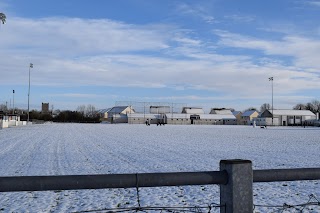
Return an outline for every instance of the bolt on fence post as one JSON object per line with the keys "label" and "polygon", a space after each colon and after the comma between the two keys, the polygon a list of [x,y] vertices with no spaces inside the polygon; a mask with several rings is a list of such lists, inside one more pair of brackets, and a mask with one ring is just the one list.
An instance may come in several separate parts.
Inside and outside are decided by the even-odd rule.
{"label": "bolt on fence post", "polygon": [[228,174],[228,182],[226,185],[220,184],[220,212],[231,213],[246,213],[253,212],[253,187],[252,189],[253,181],[253,177],[252,162],[249,160],[242,160],[237,159],[233,160],[220,160],[220,171],[226,171]]}

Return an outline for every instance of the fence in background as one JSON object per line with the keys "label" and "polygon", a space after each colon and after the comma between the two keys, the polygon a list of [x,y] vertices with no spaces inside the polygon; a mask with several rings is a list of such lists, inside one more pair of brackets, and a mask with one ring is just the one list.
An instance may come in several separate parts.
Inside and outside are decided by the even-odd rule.
{"label": "fence in background", "polygon": [[122,188],[132,188],[147,187],[175,186],[192,185],[199,185],[220,184],[220,212],[232,213],[245,212],[253,212],[253,182],[271,182],[286,181],[309,180],[320,180],[320,168],[285,169],[255,170],[252,169],[252,162],[248,160],[222,160],[220,163],[220,171],[200,172],[159,173],[122,174],[94,175],[79,175],[57,176],[30,176],[8,177],[0,177],[0,192],[31,191],[66,190],[89,189]]}

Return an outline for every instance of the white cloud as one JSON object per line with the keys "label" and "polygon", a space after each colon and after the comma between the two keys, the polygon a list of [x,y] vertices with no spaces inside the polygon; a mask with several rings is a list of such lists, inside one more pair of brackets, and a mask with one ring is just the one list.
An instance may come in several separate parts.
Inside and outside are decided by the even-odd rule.
{"label": "white cloud", "polygon": [[169,29],[162,26],[147,26],[141,27],[108,20],[87,20],[75,18],[49,18],[33,20],[32,19],[12,18],[4,30],[2,30],[0,44],[4,50],[17,51],[35,55],[44,51],[51,56],[59,55],[66,56],[76,56],[84,54],[90,55],[91,54],[108,53],[126,51],[136,51],[157,50],[169,47],[166,43]]}
{"label": "white cloud", "polygon": [[250,49],[254,49],[263,51],[267,55],[276,55],[289,56],[294,58],[294,62],[297,67],[315,69],[320,70],[320,65],[318,62],[318,56],[320,53],[320,40],[318,39],[307,38],[299,36],[284,36],[281,40],[273,41],[263,40],[251,37],[234,34],[228,32],[218,31],[214,32],[221,37],[220,44],[224,46],[228,46],[238,48]]}
{"label": "white cloud", "polygon": [[315,1],[306,1],[306,3],[312,6],[316,6],[320,7],[320,1],[319,1],[313,0]]}
{"label": "white cloud", "polygon": [[[13,18],[6,28],[1,30],[0,45],[2,49],[0,53],[1,74],[0,85],[10,85],[14,84],[27,85],[29,62],[34,63],[34,67],[31,71],[32,84],[46,86],[102,86],[152,88],[173,88],[182,90],[207,91],[213,91],[225,97],[204,97],[193,95],[181,96],[180,100],[210,101],[232,99],[263,99],[270,94],[270,84],[267,77],[274,76],[274,86],[279,96],[284,95],[292,95],[295,91],[320,89],[318,56],[320,52],[319,40],[295,36],[287,36],[278,41],[269,41],[222,31],[214,31],[220,38],[220,47],[228,47],[261,50],[264,54],[258,63],[254,62],[254,55],[241,55],[221,54],[206,41],[199,39],[194,39],[181,29],[171,26],[159,25],[137,26],[109,20],[93,20],[58,18],[52,18],[36,20],[29,19]],[[281,55],[293,57],[295,64],[284,65],[280,59],[273,59],[272,55]],[[95,98],[95,95],[89,94],[67,93],[63,97]]]}
{"label": "white cloud", "polygon": [[201,41],[199,40],[192,39],[184,37],[177,37],[173,39],[175,40],[174,41],[181,43],[188,46],[199,46],[201,45]]}

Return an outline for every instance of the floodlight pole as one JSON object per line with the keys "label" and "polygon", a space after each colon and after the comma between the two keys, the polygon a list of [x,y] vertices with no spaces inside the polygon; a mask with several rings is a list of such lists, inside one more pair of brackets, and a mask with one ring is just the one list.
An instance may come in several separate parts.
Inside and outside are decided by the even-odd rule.
{"label": "floodlight pole", "polygon": [[14,116],[14,98],[15,90],[13,90],[13,104],[12,113]]}
{"label": "floodlight pole", "polygon": [[271,81],[272,85],[272,127],[273,125],[273,117],[274,119],[273,110],[273,77],[271,77],[270,76],[269,81]]}
{"label": "floodlight pole", "polygon": [[33,68],[33,64],[31,63],[30,62],[29,69],[29,79],[28,94],[28,113],[27,122],[29,125],[29,117],[30,119],[29,115],[30,111],[29,105],[30,101],[30,69]]}

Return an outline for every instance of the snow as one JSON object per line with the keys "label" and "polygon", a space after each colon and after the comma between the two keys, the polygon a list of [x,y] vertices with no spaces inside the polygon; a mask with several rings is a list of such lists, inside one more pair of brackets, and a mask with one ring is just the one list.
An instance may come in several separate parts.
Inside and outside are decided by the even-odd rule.
{"label": "snow", "polygon": [[[219,161],[223,159],[247,159],[252,161],[254,169],[301,168],[320,167],[320,151],[319,128],[283,127],[276,127],[264,129],[242,126],[184,125],[152,126],[120,124],[45,124],[11,128],[0,130],[0,176],[66,175],[135,173],[166,172],[219,171]],[[81,190],[38,192],[20,192],[0,193],[0,212],[71,212],[109,208],[137,206],[137,200],[136,189],[103,189],[101,190]],[[215,185],[203,186],[140,188],[140,194],[141,206],[206,206],[212,203],[219,203],[219,187]],[[265,205],[299,204],[307,202],[310,194],[314,194],[320,200],[320,187],[319,180],[313,181],[279,182],[271,183],[254,183],[254,204]],[[320,212],[320,206],[313,206],[304,208],[304,212]],[[272,212],[276,209],[257,207],[255,212]]]}

